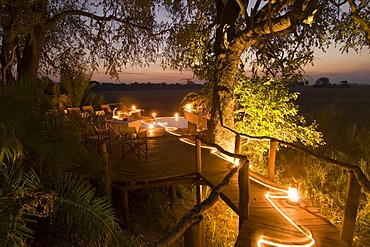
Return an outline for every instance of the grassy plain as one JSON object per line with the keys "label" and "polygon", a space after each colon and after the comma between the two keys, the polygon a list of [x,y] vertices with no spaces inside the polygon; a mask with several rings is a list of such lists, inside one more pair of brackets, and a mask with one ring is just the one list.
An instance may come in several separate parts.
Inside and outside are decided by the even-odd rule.
{"label": "grassy plain", "polygon": [[[154,89],[150,90],[126,90],[104,91],[97,91],[105,97],[106,101],[111,103],[118,102],[122,103],[130,108],[133,104],[134,105],[139,108],[144,109],[143,115],[150,116],[152,112],[155,112],[158,117],[169,116],[173,116],[176,112],[180,112],[180,104],[185,95],[190,92],[195,91],[192,89]],[[201,90],[197,90],[194,92],[198,92]]]}
{"label": "grassy plain", "polygon": [[[298,89],[301,94],[298,100],[301,112],[309,121],[316,120],[322,133],[326,144],[319,148],[315,152],[331,158],[359,166],[369,179],[370,175],[370,86],[358,86],[345,88],[326,88],[306,87]],[[341,224],[345,202],[348,173],[333,166],[312,159],[293,151],[282,150],[280,157],[281,174],[294,176],[293,180],[301,187],[303,195],[322,211],[329,220],[339,228]],[[370,197],[362,192],[357,218],[353,246],[367,246],[370,242]]]}

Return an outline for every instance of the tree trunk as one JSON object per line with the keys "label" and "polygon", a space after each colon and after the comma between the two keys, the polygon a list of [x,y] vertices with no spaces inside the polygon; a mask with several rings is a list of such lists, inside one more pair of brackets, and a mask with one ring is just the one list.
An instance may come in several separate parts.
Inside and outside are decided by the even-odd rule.
{"label": "tree trunk", "polygon": [[19,78],[26,77],[32,79],[36,79],[37,77],[40,59],[45,40],[46,34],[44,28],[40,26],[35,26],[35,37],[33,38],[29,35],[27,39],[26,45],[24,47],[21,59],[18,63],[18,67],[17,69]]}
{"label": "tree trunk", "polygon": [[219,54],[216,68],[216,72],[213,91],[211,111],[211,117],[209,129],[210,131],[210,140],[224,148],[225,150],[233,152],[234,150],[235,136],[232,132],[221,126],[225,126],[234,129],[234,91],[235,77],[240,59],[241,53],[239,50],[230,54]]}
{"label": "tree trunk", "polygon": [[209,140],[219,145],[228,151],[234,151],[235,135],[223,127],[221,125],[234,129],[234,103],[233,96],[234,92],[235,76],[238,70],[239,61],[244,48],[232,44],[236,37],[235,28],[235,21],[238,16],[240,9],[236,1],[227,1],[225,5],[222,0],[218,0],[217,3],[217,20],[218,26],[216,33],[215,49],[216,57],[215,69],[213,81],[213,90],[211,110],[211,116],[208,135]]}

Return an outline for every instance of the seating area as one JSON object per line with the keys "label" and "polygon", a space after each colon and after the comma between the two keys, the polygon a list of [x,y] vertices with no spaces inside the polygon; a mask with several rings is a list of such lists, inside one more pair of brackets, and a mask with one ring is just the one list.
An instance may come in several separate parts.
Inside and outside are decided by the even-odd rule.
{"label": "seating area", "polygon": [[140,129],[142,122],[152,122],[152,117],[144,117],[141,115],[142,109],[136,109],[135,107],[129,108],[120,103],[112,103],[110,104],[103,104],[99,106],[99,109],[94,109],[92,105],[77,107],[68,107],[65,111],[66,114],[80,115],[84,120],[85,137],[89,143],[92,143],[99,151],[101,148],[101,144],[106,142],[108,151],[110,150],[111,140],[117,141],[120,139],[122,147],[122,158],[130,154],[135,154],[140,160],[140,157],[148,155],[147,130]]}
{"label": "seating area", "polygon": [[134,154],[140,159],[141,155],[148,156],[148,146],[146,136],[147,138],[147,130],[140,130],[141,122],[140,120],[126,120],[128,121],[121,120],[118,120],[111,122],[112,128],[117,131],[118,135],[121,139],[122,151],[122,159],[129,154]]}

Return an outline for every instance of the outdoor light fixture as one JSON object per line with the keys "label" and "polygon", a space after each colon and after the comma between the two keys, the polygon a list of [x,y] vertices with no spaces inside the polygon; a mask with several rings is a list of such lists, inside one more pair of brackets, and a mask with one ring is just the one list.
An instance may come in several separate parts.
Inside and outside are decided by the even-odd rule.
{"label": "outdoor light fixture", "polygon": [[113,117],[114,119],[118,119],[119,118],[119,114],[117,115],[115,114],[117,110],[117,108],[114,108],[113,111]]}
{"label": "outdoor light fixture", "polygon": [[235,158],[233,164],[234,162],[234,167],[236,167],[240,165],[239,159],[237,158]]}
{"label": "outdoor light fixture", "polygon": [[175,113],[175,120],[178,121],[179,114],[177,113]]}
{"label": "outdoor light fixture", "polygon": [[293,187],[289,187],[288,190],[288,195],[289,203],[292,204],[297,205],[295,204],[299,205],[299,200],[298,189]]}
{"label": "outdoor light fixture", "polygon": [[134,105],[132,105],[132,110],[136,110],[136,106]]}
{"label": "outdoor light fixture", "polygon": [[190,111],[192,109],[192,105],[189,103],[190,104],[186,104],[186,110]]}
{"label": "outdoor light fixture", "polygon": [[150,124],[149,127],[149,129],[152,129],[150,130],[154,129],[154,125],[152,124]]}
{"label": "outdoor light fixture", "polygon": [[153,118],[155,119],[156,117],[156,113],[152,113]]}

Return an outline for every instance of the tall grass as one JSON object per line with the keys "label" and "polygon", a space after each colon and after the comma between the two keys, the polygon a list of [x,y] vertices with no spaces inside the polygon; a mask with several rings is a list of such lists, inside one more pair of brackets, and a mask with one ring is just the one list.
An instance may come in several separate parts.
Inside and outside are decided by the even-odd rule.
{"label": "tall grass", "polygon": [[[131,213],[132,217],[133,232],[137,237],[138,242],[144,243],[153,242],[157,240],[176,224],[179,219],[194,207],[196,203],[196,196],[195,187],[190,185],[178,185],[176,189],[177,198],[172,208],[171,206],[167,188],[156,188],[134,191],[130,192],[130,201],[135,204]],[[205,233],[206,246],[214,247],[219,246],[234,246],[238,233],[238,215],[220,199],[213,207],[204,213],[203,218]],[[180,247],[184,246],[184,240],[180,237],[173,246]],[[210,191],[204,185],[203,195],[205,199]]]}
{"label": "tall grass", "polygon": [[[338,168],[310,158],[290,149],[282,148],[278,154],[278,167],[281,172],[280,182],[286,183],[293,180],[297,183],[304,198],[320,209],[323,214],[336,226],[340,228],[343,218],[342,218],[345,205],[348,175],[347,172]],[[346,113],[351,109],[346,109],[347,105],[339,104],[334,102],[323,107],[321,111],[312,111],[308,113],[317,120],[322,131],[326,145],[314,151],[317,153],[342,161],[360,166],[362,170],[369,179],[370,176],[370,126],[366,125],[369,121],[362,112],[358,112],[359,118],[349,118]],[[370,242],[370,196],[362,193],[360,199],[360,203],[357,216],[354,237],[352,246],[367,246]],[[363,120],[358,123],[358,119]],[[352,111],[351,115],[356,114]]]}

